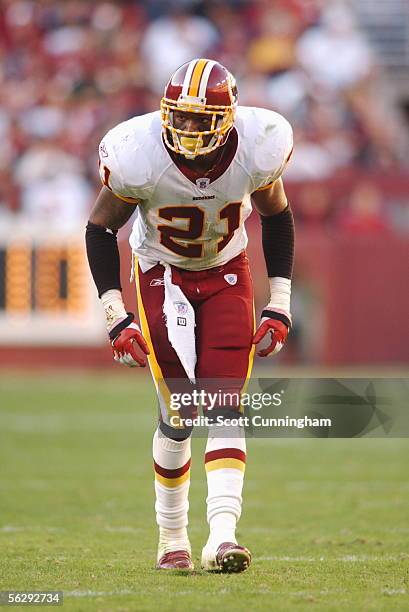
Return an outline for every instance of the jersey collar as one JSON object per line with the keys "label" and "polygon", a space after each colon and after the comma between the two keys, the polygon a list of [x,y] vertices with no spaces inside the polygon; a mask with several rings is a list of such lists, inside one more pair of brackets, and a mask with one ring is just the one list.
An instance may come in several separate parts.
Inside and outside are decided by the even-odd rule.
{"label": "jersey collar", "polygon": [[[233,127],[226,142],[222,147],[221,156],[215,166],[210,172],[206,174],[206,178],[210,180],[210,184],[217,180],[229,167],[236,153],[238,145],[238,134],[236,128]],[[203,172],[188,167],[184,162],[183,156],[179,155],[167,148],[165,142],[163,141],[165,148],[172,160],[185,177],[193,183],[196,184],[197,179],[203,178]]]}

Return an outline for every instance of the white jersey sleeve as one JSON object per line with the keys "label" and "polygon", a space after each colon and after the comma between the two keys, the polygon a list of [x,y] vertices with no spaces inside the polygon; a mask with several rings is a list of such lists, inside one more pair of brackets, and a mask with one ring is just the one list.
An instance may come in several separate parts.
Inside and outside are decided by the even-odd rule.
{"label": "white jersey sleeve", "polygon": [[147,198],[151,184],[151,163],[144,151],[150,151],[149,144],[145,141],[149,140],[149,123],[147,119],[149,115],[137,117],[118,125],[106,134],[99,145],[99,170],[102,183],[112,191],[117,197],[131,203],[137,203]]}
{"label": "white jersey sleeve", "polygon": [[283,116],[273,111],[259,108],[247,109],[247,126],[247,132],[252,132],[246,136],[251,152],[252,161],[250,165],[254,191],[267,188],[280,177],[291,155],[293,147],[293,132],[290,124]]}

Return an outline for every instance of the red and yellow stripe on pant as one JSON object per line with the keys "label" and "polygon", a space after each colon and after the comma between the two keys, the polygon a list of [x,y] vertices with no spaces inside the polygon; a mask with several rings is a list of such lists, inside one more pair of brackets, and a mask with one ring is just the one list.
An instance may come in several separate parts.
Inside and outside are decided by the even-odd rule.
{"label": "red and yellow stripe on pant", "polygon": [[158,464],[154,460],[154,465],[155,477],[156,481],[160,482],[164,486],[170,488],[175,488],[181,485],[187,481],[190,477],[190,471],[191,459],[189,459],[182,467],[174,469],[168,469],[164,468]]}
{"label": "red and yellow stripe on pant", "polygon": [[244,473],[246,461],[246,453],[240,449],[236,448],[224,448],[211,451],[205,453],[205,468],[207,473],[216,470],[229,468],[239,470]]}

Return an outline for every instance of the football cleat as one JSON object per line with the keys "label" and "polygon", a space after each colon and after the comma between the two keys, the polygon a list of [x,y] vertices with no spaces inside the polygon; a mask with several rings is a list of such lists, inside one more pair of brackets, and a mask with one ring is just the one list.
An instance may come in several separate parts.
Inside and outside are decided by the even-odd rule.
{"label": "football cleat", "polygon": [[185,550],[179,550],[166,553],[160,558],[156,565],[156,569],[165,570],[193,570],[194,568],[190,553]]}
{"label": "football cleat", "polygon": [[212,552],[206,545],[202,552],[202,568],[208,571],[219,571],[225,573],[239,573],[245,571],[250,566],[252,557],[250,552],[247,548],[231,542],[223,542],[217,549],[216,553]]}

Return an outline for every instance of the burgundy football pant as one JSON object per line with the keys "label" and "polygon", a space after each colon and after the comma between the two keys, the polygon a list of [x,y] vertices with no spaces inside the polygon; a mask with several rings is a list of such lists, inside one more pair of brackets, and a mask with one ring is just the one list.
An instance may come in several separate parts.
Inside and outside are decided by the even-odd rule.
{"label": "burgundy football pant", "polygon": [[[198,272],[184,270],[172,266],[172,283],[179,285],[195,311],[196,325],[195,331],[197,360],[196,371],[196,378],[218,387],[241,389],[250,374],[254,352],[252,342],[254,330],[253,288],[246,254],[243,252],[225,265]],[[169,393],[182,390],[191,391],[192,387],[174,349],[169,343],[163,310],[164,296],[163,274],[165,269],[159,264],[144,273],[136,266],[139,315],[143,334],[150,348],[149,363],[162,404],[161,416],[167,422]]]}

